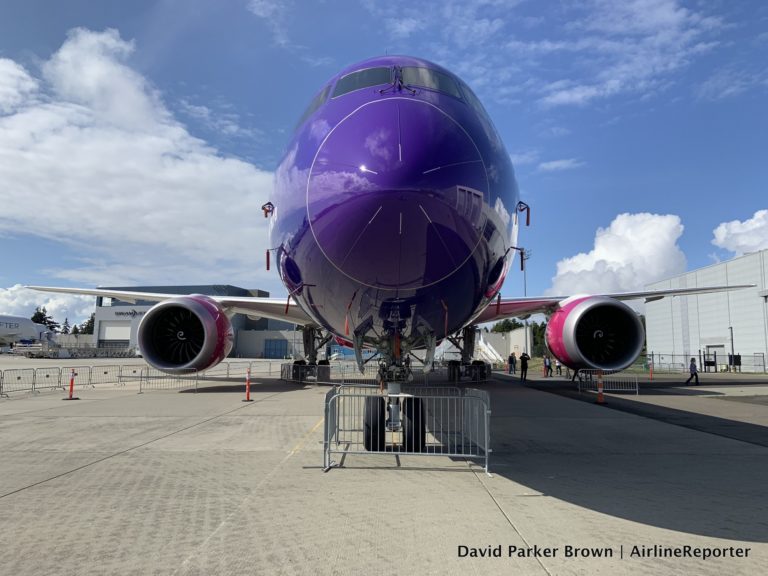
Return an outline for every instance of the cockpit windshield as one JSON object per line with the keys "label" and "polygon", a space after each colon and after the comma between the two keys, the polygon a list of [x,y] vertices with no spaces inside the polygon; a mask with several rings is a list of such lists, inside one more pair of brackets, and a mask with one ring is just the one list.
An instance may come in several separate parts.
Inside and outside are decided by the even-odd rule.
{"label": "cockpit windshield", "polygon": [[404,85],[422,87],[442,92],[448,94],[457,98],[461,98],[461,94],[457,85],[453,78],[449,75],[439,71],[432,69],[420,67],[402,67],[402,80]]}
{"label": "cockpit windshield", "polygon": [[326,100],[331,87],[329,85],[316,95],[310,103],[296,125],[296,129],[300,128],[304,123]]}
{"label": "cockpit windshield", "polygon": [[378,67],[376,68],[370,68],[350,73],[338,80],[333,93],[332,98],[334,98],[353,91],[373,86],[390,84],[392,81],[391,67]]}

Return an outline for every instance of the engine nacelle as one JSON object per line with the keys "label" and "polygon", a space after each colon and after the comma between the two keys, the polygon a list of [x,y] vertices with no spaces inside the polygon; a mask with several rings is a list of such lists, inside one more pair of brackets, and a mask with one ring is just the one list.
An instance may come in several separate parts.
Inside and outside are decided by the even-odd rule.
{"label": "engine nacelle", "polygon": [[617,371],[626,368],[639,356],[644,343],[645,333],[637,314],[629,307],[620,301],[606,297],[593,296],[566,301],[551,317],[547,325],[545,337],[548,346],[553,355],[567,366],[580,369],[600,369],[608,371]]}
{"label": "engine nacelle", "polygon": [[138,344],[144,358],[151,366],[169,373],[180,373],[205,370],[217,364],[227,357],[233,346],[234,334],[230,321],[219,304],[209,297],[202,295],[191,295],[165,300],[152,307],[141,320],[138,329]]}

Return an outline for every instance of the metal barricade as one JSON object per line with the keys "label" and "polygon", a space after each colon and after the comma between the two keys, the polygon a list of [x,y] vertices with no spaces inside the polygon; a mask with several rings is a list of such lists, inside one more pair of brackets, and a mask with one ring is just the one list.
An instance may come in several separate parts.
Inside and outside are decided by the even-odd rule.
{"label": "metal barricade", "polygon": [[604,392],[618,393],[627,392],[633,393],[639,396],[639,384],[637,374],[611,373],[606,373],[596,370],[579,370],[578,377],[578,390],[580,393],[584,391],[592,391],[597,392],[600,378],[602,379],[602,388]]}
{"label": "metal barricade", "polygon": [[11,369],[3,371],[3,394],[6,395],[11,392],[26,391],[31,391],[34,389],[35,375],[35,369]]}
{"label": "metal barricade", "polygon": [[229,374],[229,363],[225,362],[222,362],[204,371],[200,372],[201,377],[206,378],[227,378]]}
{"label": "metal barricade", "polygon": [[146,367],[141,370],[139,389],[139,394],[152,390],[178,390],[188,388],[194,388],[197,392],[198,382],[198,371],[190,371],[184,374],[169,374],[153,368]]}
{"label": "metal barricade", "polygon": [[57,367],[55,368],[39,368],[35,369],[34,390],[46,389],[63,388],[61,377],[62,369]]}
{"label": "metal barricade", "polygon": [[91,382],[93,385],[98,384],[113,384],[115,385],[124,384],[121,380],[120,376],[121,366],[117,365],[98,365],[91,367]]}
{"label": "metal barricade", "polygon": [[251,362],[231,362],[227,364],[227,377],[232,378],[245,379],[247,371],[251,368]]}
{"label": "metal barricade", "polygon": [[126,382],[136,381],[141,382],[141,373],[147,366],[135,365],[123,365],[119,367],[118,381],[121,385],[125,385]]}
{"label": "metal barricade", "polygon": [[95,388],[91,380],[91,366],[70,366],[62,368],[62,381],[68,384],[73,370],[75,375],[75,380],[74,382],[75,386],[90,386]]}
{"label": "metal barricade", "polygon": [[[275,370],[275,366],[281,368],[282,364],[278,363],[274,364],[271,362],[253,362],[249,364],[251,371],[252,376],[258,375],[263,376],[269,376],[273,375]],[[277,370],[278,373],[281,373],[281,370]]]}
{"label": "metal barricade", "polygon": [[385,454],[459,457],[482,460],[487,474],[489,470],[490,440],[490,401],[488,393],[482,390],[441,387],[403,386],[400,394],[382,395],[375,386],[347,386],[334,386],[325,397],[324,466],[326,470],[339,465],[332,459],[334,454]]}

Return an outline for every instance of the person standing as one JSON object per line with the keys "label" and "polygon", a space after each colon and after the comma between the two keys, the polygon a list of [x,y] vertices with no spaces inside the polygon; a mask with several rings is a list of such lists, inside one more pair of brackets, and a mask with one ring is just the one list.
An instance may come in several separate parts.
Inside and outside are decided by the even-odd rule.
{"label": "person standing", "polygon": [[552,377],[553,372],[552,367],[551,358],[547,355],[545,355],[544,359],[545,377]]}
{"label": "person standing", "polygon": [[695,382],[694,385],[698,385],[699,383],[698,371],[695,358],[691,358],[689,367],[690,375],[686,383],[687,384],[693,379],[695,378]]}
{"label": "person standing", "polygon": [[508,360],[508,364],[509,374],[515,374],[516,372],[516,366],[517,360],[516,356],[514,352],[512,352],[509,357]]}
{"label": "person standing", "polygon": [[525,352],[523,352],[520,357],[520,378],[521,382],[526,381],[527,377],[528,365],[528,361],[530,360],[530,356]]}
{"label": "person standing", "polygon": [[562,365],[559,359],[556,359],[555,363],[556,369],[556,371],[558,375],[562,375]]}

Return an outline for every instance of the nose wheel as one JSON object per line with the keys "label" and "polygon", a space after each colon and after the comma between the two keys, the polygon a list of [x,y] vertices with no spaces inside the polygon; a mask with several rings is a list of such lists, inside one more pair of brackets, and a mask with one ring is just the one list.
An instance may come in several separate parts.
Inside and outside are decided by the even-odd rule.
{"label": "nose wheel", "polygon": [[363,428],[364,436],[364,448],[368,451],[385,451],[385,435],[386,431],[385,414],[385,398],[378,396],[365,396],[364,417],[364,424]]}
{"label": "nose wheel", "polygon": [[365,450],[373,452],[386,452],[386,431],[393,433],[401,432],[400,452],[423,452],[426,444],[426,424],[425,413],[422,398],[401,394],[397,394],[388,397],[376,396],[365,396],[363,430],[364,436],[363,441]]}

